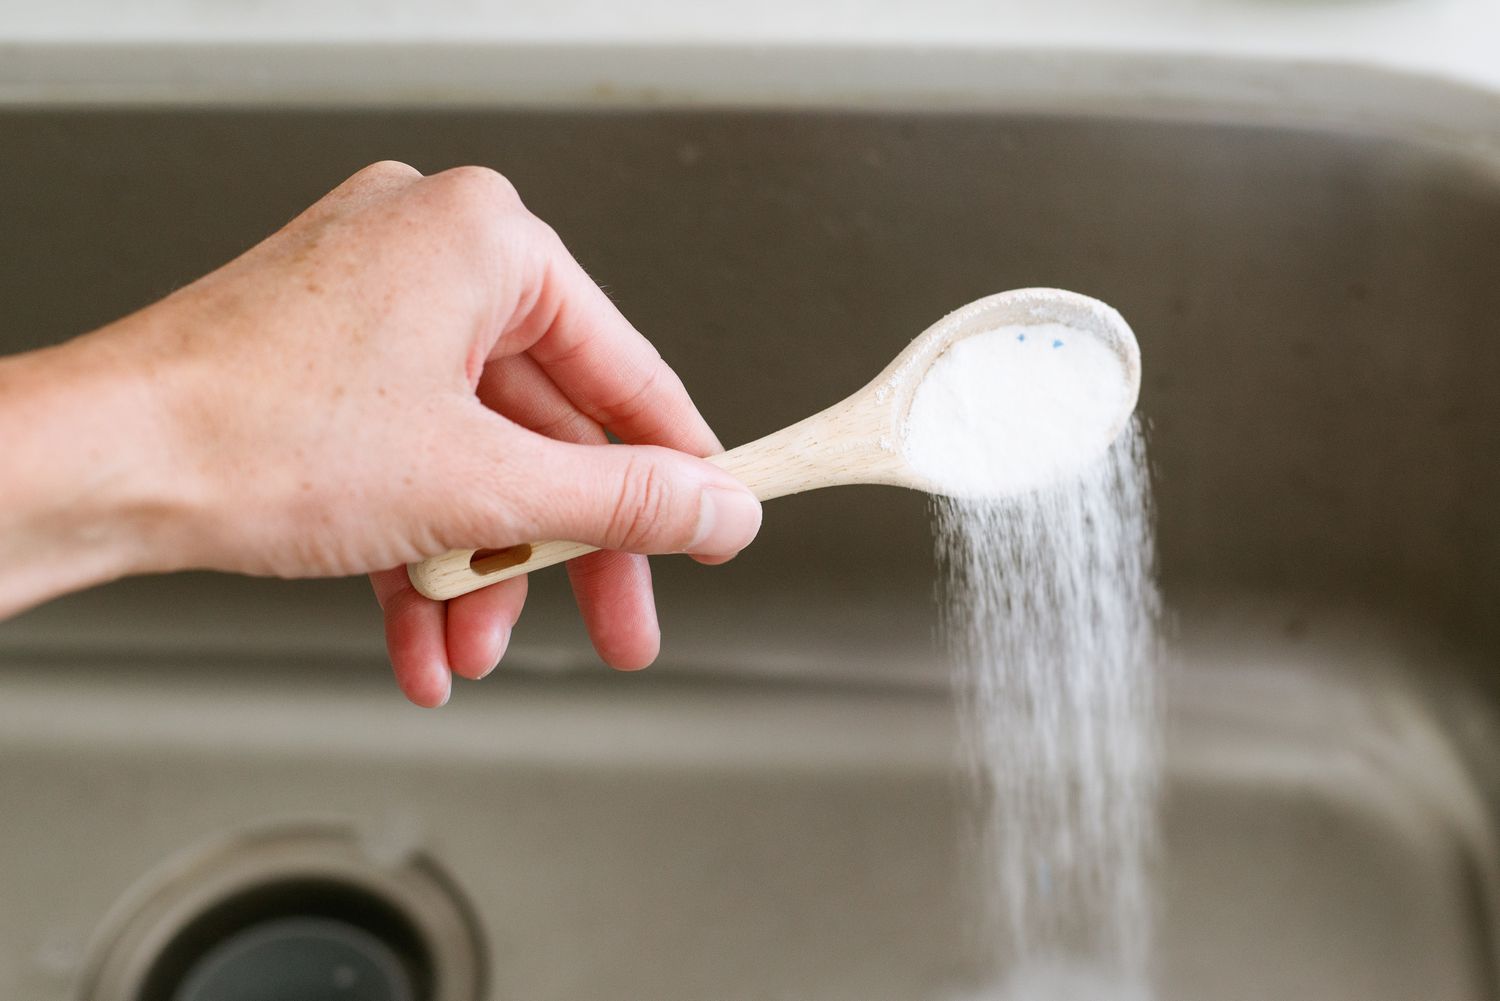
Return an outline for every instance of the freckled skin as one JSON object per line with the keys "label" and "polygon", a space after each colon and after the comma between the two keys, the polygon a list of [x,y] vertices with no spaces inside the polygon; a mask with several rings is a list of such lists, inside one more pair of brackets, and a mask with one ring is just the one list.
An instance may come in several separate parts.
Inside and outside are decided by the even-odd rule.
{"label": "freckled skin", "polygon": [[249,252],[155,305],[62,347],[0,361],[0,439],[10,444],[23,474],[0,478],[0,615],[114,576],[197,567],[286,578],[371,573],[398,682],[412,701],[429,707],[447,701],[451,674],[480,678],[501,658],[525,597],[523,578],[439,604],[411,590],[402,565],[453,548],[501,548],[547,538],[568,538],[603,547],[571,568],[581,611],[603,659],[620,668],[638,668],[654,659],[660,640],[644,557],[632,553],[685,551],[718,561],[748,544],[759,525],[759,507],[740,483],[699,458],[721,448],[676,377],[498,173],[466,167],[425,178],[402,164],[383,163],[358,173]]}

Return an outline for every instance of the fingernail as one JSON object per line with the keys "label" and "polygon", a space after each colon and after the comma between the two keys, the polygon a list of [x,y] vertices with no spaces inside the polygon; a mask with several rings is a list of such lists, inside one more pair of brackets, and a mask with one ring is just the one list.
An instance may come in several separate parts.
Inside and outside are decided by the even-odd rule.
{"label": "fingernail", "polygon": [[511,631],[509,626],[501,625],[497,627],[495,636],[491,643],[494,651],[492,664],[477,676],[477,680],[485,678],[498,667],[507,649]]}
{"label": "fingernail", "polygon": [[685,551],[713,555],[726,555],[737,553],[753,540],[761,524],[761,504],[748,490],[705,487],[700,498],[700,513],[696,535]]}

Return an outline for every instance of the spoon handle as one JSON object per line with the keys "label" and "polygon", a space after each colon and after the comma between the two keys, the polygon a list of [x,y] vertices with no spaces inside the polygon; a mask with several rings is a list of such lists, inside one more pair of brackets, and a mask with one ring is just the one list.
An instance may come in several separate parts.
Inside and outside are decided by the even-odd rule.
{"label": "spoon handle", "polygon": [[[831,409],[707,460],[740,479],[762,501],[834,484],[871,481],[868,442],[861,435],[852,435],[847,414]],[[408,566],[408,574],[416,590],[430,598],[444,600],[595,551],[598,547],[562,540],[515,545],[504,549],[459,549]]]}

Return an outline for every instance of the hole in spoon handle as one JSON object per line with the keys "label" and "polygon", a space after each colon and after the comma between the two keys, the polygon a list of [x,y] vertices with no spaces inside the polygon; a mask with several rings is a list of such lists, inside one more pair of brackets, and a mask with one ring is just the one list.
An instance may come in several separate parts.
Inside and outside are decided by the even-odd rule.
{"label": "hole in spoon handle", "polygon": [[529,542],[500,549],[484,549],[476,550],[470,555],[469,565],[471,570],[479,574],[488,574],[518,566],[524,563],[532,557],[534,548]]}
{"label": "hole in spoon handle", "polygon": [[502,549],[456,550],[408,566],[408,575],[417,591],[430,599],[445,600],[595,551],[597,547],[559,540],[513,546]]}

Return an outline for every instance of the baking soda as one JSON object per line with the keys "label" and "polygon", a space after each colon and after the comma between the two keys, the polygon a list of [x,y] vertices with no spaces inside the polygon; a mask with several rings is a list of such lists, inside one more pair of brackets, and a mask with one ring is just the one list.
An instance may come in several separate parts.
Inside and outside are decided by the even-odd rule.
{"label": "baking soda", "polygon": [[[997,498],[939,497],[934,502],[944,641],[954,665],[964,745],[978,803],[974,827],[983,942],[995,975],[983,998],[1010,1001],[1149,1001],[1152,910],[1149,873],[1160,755],[1156,685],[1158,596],[1155,587],[1151,513],[1143,438],[1133,423],[1099,456],[1099,428],[1109,426],[1121,377],[1111,349],[1088,334],[1049,325],[994,330],[959,342],[936,362],[914,400],[907,457],[935,481],[1013,491]],[[1032,492],[1013,492],[1020,484],[1043,484]]]}
{"label": "baking soda", "polygon": [[911,466],[947,493],[965,496],[990,496],[1031,490],[1050,482],[1100,452],[1107,444],[1133,390],[1121,356],[1101,338],[1058,323],[1010,326],[974,334],[953,344],[932,364],[916,390],[909,411],[905,451]]}

